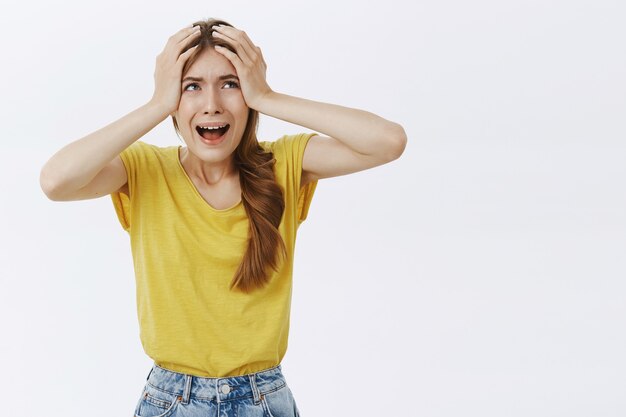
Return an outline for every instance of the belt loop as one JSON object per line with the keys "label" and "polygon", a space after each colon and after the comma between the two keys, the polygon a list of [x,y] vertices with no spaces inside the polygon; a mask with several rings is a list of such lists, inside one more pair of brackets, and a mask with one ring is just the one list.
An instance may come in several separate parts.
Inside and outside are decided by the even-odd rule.
{"label": "belt loop", "polygon": [[215,378],[215,385],[216,399],[218,404],[218,408],[217,410],[219,416],[219,403],[221,403],[220,392],[218,388],[219,380],[219,378]]}
{"label": "belt loop", "polygon": [[249,377],[254,399],[254,404],[257,405],[260,403],[260,393],[258,387],[256,383],[256,374],[249,374]]}
{"label": "belt loop", "polygon": [[188,404],[190,399],[190,394],[192,383],[193,376],[191,375],[186,375],[185,378],[186,378],[182,401],[183,404]]}

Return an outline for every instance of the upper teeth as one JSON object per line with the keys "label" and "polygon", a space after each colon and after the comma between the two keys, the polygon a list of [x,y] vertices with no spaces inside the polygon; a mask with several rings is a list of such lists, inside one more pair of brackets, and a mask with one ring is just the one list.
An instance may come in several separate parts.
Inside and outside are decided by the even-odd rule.
{"label": "upper teeth", "polygon": [[222,125],[224,126],[214,127],[206,127],[198,126],[202,129],[214,130],[222,128],[226,126],[227,125]]}

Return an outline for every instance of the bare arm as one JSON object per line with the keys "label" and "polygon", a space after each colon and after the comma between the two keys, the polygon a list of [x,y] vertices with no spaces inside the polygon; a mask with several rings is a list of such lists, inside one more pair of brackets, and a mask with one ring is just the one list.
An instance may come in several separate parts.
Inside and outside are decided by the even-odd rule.
{"label": "bare arm", "polygon": [[224,47],[216,47],[216,51],[228,58],[237,71],[241,84],[242,92],[248,105],[261,113],[320,132],[329,136],[314,135],[308,142],[303,156],[301,186],[313,180],[352,173],[387,163],[400,157],[407,145],[407,136],[402,126],[372,113],[363,110],[305,99],[273,91],[267,83],[265,74],[267,67],[260,48],[254,45],[245,32],[229,26],[212,28],[217,31],[216,35],[229,43],[235,49],[236,53]]}
{"label": "bare arm", "polygon": [[181,75],[183,66],[195,47],[188,48],[192,40],[196,39],[200,32],[199,28],[185,27],[170,37],[163,51],[157,56],[155,74],[155,91],[150,101],[109,125],[65,146],[51,157],[42,168],[40,174],[40,186],[47,196],[52,199],[67,200],[91,198],[114,191],[124,185],[122,181],[126,174],[120,161],[113,161],[117,156],[134,142],[151,130],[173,112],[177,109],[181,92]]}
{"label": "bare arm", "polygon": [[372,113],[363,110],[346,107],[334,104],[319,102],[272,91],[264,96],[257,104],[258,112],[326,134],[337,140],[344,146],[359,154],[376,158],[383,162],[387,162],[398,158],[404,151],[407,140],[405,132],[402,126]]}
{"label": "bare arm", "polygon": [[61,191],[70,193],[79,189],[90,183],[105,166],[125,149],[156,126],[168,116],[167,112],[154,102],[150,101],[111,124],[67,145],[53,155],[42,168],[40,174],[40,183],[43,191],[49,196]]}

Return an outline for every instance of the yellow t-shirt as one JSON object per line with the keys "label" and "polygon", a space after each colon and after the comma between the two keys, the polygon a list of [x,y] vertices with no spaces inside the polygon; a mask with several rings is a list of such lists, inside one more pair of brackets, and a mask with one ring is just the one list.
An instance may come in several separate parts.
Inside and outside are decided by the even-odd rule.
{"label": "yellow t-shirt", "polygon": [[239,376],[280,365],[287,349],[290,318],[293,260],[297,228],[306,218],[317,183],[312,182],[299,189],[303,156],[307,142],[315,132],[284,136],[273,142],[259,142],[264,149],[272,151],[276,160],[273,171],[285,197],[285,210],[279,228],[287,250],[287,258],[279,264],[278,273],[270,268],[271,280],[266,287],[248,294],[229,289],[229,285],[242,258],[247,244],[249,222],[242,202],[223,210],[214,209],[200,195],[180,163],[178,146],[160,147],[137,140],[120,154],[127,172],[130,197],[116,191],[111,196],[118,219],[129,235],[136,279],[136,298],[141,341],[144,351],[159,366],[175,371],[206,377]]}

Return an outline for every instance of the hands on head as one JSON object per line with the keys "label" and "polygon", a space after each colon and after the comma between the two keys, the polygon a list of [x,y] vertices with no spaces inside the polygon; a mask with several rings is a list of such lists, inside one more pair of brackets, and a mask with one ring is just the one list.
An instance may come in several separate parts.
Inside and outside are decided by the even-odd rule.
{"label": "hands on head", "polygon": [[229,59],[235,68],[241,83],[242,91],[245,100],[249,107],[255,108],[257,103],[272,91],[266,80],[266,74],[267,66],[260,48],[254,45],[246,33],[233,27],[223,25],[214,27],[213,36],[224,40],[235,49],[236,53],[224,47],[216,46],[215,50]]}
{"label": "hands on head", "polygon": [[228,25],[216,25],[209,22],[196,23],[191,27],[186,27],[180,30],[169,38],[163,51],[157,56],[154,76],[155,82],[155,90],[151,101],[156,102],[171,114],[177,110],[181,96],[181,83],[187,62],[191,56],[205,49],[210,48],[228,59],[235,69],[239,79],[244,100],[249,107],[256,108],[261,100],[273,91],[266,82],[266,73],[267,67],[260,48],[254,45],[245,32]]}
{"label": "hands on head", "polygon": [[181,78],[183,66],[191,54],[196,50],[198,45],[189,48],[185,50],[194,40],[197,40],[201,32],[200,27],[196,26],[194,27],[185,27],[170,37],[167,42],[163,50],[156,58],[156,65],[154,74],[155,84],[155,89],[151,101],[155,102],[164,107],[168,113],[174,112],[177,108],[180,100],[181,90]]}

